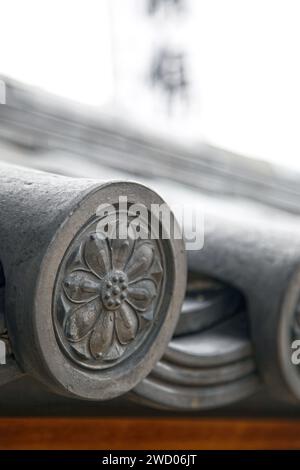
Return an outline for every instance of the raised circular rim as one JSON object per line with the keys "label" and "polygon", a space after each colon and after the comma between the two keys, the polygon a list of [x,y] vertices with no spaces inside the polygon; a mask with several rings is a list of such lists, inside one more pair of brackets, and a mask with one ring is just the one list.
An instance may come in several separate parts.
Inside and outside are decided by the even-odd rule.
{"label": "raised circular rim", "polygon": [[56,277],[61,262],[70,244],[83,225],[93,216],[99,204],[103,202],[113,204],[120,195],[127,196],[129,202],[142,202],[149,208],[151,203],[160,204],[165,202],[154,190],[135,182],[127,182],[116,181],[108,183],[91,185],[91,189],[75,207],[55,233],[46,251],[41,264],[36,285],[33,315],[33,328],[39,357],[42,361],[45,371],[43,375],[48,383],[59,392],[88,400],[104,400],[116,397],[129,391],[141,380],[146,377],[163,354],[166,346],[171,338],[177,322],[185,292],[186,282],[186,260],[183,240],[171,238],[165,241],[173,261],[168,259],[168,265],[172,270],[173,282],[172,289],[164,293],[168,298],[164,300],[165,315],[163,324],[157,320],[152,332],[138,350],[133,353],[128,359],[107,370],[95,371],[89,371],[69,361],[58,344],[52,318],[52,297],[55,285]]}

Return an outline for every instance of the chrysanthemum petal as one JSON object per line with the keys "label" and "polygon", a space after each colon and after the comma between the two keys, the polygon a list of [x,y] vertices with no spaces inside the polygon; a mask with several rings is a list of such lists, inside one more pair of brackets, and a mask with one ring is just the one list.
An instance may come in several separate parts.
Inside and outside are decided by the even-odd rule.
{"label": "chrysanthemum petal", "polygon": [[146,276],[152,264],[154,256],[154,247],[149,243],[143,243],[134,251],[132,256],[128,264],[126,269],[127,275],[130,281],[133,281],[141,277]]}
{"label": "chrysanthemum petal", "polygon": [[114,270],[123,270],[132,253],[134,248],[135,242],[134,234],[130,226],[128,226],[125,222],[121,221],[116,224],[116,230],[112,233],[110,242],[112,249],[112,262]]}
{"label": "chrysanthemum petal", "polygon": [[128,300],[134,308],[140,311],[145,311],[150,305],[156,294],[156,287],[154,282],[150,280],[141,280],[131,285],[128,290]]}
{"label": "chrysanthemum petal", "polygon": [[76,302],[85,303],[91,300],[97,296],[100,292],[100,282],[98,278],[90,272],[82,270],[76,270],[67,275],[63,282],[64,290],[68,298],[72,301]]}
{"label": "chrysanthemum petal", "polygon": [[90,350],[92,355],[95,359],[104,358],[110,347],[112,343],[113,338],[114,326],[114,313],[109,311],[103,311],[101,314],[99,319],[91,336],[90,341]]}
{"label": "chrysanthemum petal", "polygon": [[138,320],[137,315],[133,308],[129,304],[124,302],[116,313],[116,320],[115,318],[116,326],[116,331],[118,339],[121,344],[126,344],[130,342],[135,338],[138,328]]}
{"label": "chrysanthemum petal", "polygon": [[79,341],[89,333],[92,329],[99,315],[100,311],[100,303],[98,299],[81,305],[74,310],[68,317],[64,326],[64,331],[67,338],[71,341]]}
{"label": "chrysanthemum petal", "polygon": [[117,360],[124,354],[125,350],[125,346],[123,346],[117,341],[115,341],[107,352],[104,358],[105,361],[113,361]]}
{"label": "chrysanthemum petal", "polygon": [[101,234],[97,234],[96,232],[91,234],[86,242],[84,254],[86,263],[91,270],[92,271],[101,278],[104,277],[107,272],[111,270],[111,257],[107,239],[102,237]]}

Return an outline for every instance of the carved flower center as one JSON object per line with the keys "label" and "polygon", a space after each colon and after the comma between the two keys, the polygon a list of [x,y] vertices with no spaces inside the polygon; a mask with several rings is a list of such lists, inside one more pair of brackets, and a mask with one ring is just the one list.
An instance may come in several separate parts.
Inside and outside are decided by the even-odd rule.
{"label": "carved flower center", "polygon": [[103,280],[102,291],[102,300],[104,307],[110,310],[114,310],[118,309],[123,301],[127,298],[128,280],[127,276],[124,272],[120,271],[112,271],[107,274]]}

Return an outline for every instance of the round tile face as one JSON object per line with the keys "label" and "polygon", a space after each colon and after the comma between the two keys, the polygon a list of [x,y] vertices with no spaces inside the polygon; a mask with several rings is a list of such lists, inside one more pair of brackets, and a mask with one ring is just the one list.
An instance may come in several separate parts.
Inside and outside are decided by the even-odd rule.
{"label": "round tile face", "polygon": [[56,334],[61,348],[66,355],[79,365],[92,369],[106,369],[114,366],[130,356],[145,340],[158,319],[156,317],[164,290],[164,269],[165,263],[160,240],[147,237],[150,228],[146,222],[138,230],[146,236],[142,238],[136,234],[133,218],[119,212],[106,215],[106,220],[94,218],[76,235],[68,249],[61,264],[56,282],[53,305],[53,318]]}

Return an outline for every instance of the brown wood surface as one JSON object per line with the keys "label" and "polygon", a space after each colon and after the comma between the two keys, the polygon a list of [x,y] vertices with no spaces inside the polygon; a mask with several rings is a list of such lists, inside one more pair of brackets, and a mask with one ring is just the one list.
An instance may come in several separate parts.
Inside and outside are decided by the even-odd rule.
{"label": "brown wood surface", "polygon": [[0,449],[126,449],[251,449],[300,449],[300,420],[268,420],[206,419],[132,419],[124,418],[120,419],[110,418],[105,419],[79,418],[0,418]]}

